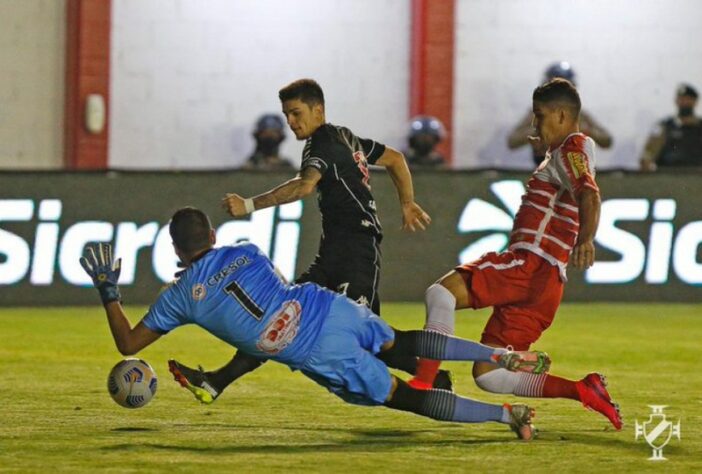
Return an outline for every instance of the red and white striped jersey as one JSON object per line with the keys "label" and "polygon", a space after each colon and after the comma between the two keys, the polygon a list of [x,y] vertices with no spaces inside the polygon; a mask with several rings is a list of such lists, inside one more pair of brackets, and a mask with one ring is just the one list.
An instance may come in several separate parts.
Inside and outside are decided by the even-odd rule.
{"label": "red and white striped jersey", "polygon": [[600,191],[594,179],[595,169],[594,141],[580,132],[568,136],[558,148],[547,152],[544,160],[533,174],[527,184],[527,189],[515,218],[509,245],[509,249],[524,249],[535,253],[554,265],[559,267],[561,278],[566,281],[565,271],[571,251],[576,241],[579,228],[578,203],[577,197],[585,187]]}

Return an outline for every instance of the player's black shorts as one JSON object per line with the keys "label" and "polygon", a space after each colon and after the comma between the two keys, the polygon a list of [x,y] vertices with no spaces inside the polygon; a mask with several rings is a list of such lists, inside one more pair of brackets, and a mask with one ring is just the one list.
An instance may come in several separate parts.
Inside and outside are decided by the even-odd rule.
{"label": "player's black shorts", "polygon": [[378,295],[381,256],[379,244],[381,240],[376,236],[360,233],[329,236],[323,236],[320,242],[318,253],[310,267],[297,279],[295,283],[313,282],[329,289],[345,295],[353,300],[369,307],[376,314],[380,315],[380,301]]}

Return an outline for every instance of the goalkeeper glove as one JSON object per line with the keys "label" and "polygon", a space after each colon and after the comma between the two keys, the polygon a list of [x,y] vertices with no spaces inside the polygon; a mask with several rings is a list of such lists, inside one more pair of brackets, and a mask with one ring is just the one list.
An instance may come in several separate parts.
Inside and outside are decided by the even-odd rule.
{"label": "goalkeeper glove", "polygon": [[121,302],[121,296],[117,284],[121,268],[121,259],[113,260],[112,249],[112,245],[105,243],[93,243],[88,244],[84,252],[84,256],[80,258],[80,264],[91,278],[95,287],[97,288],[104,306],[113,301]]}

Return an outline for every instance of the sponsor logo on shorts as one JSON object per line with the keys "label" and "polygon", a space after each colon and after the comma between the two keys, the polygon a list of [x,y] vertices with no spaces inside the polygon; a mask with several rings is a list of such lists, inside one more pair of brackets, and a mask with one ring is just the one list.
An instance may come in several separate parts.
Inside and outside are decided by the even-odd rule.
{"label": "sponsor logo on shorts", "polygon": [[270,321],[262,332],[257,343],[257,348],[262,351],[268,354],[274,355],[280,352],[293,342],[298,332],[300,323],[301,311],[301,306],[299,302],[294,300],[290,300],[283,303],[279,311]]}

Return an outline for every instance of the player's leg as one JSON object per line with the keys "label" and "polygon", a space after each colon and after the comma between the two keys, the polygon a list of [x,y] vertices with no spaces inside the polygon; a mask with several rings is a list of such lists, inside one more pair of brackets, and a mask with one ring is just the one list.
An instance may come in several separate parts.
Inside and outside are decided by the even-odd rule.
{"label": "player's leg", "polygon": [[542,373],[547,372],[550,366],[550,359],[545,352],[513,351],[504,348],[492,347],[472,341],[425,330],[401,331],[394,328],[394,339],[384,344],[378,356],[381,360],[392,359],[397,355],[412,355],[433,360],[472,361],[479,361],[497,368],[498,366],[510,371],[520,371],[532,373]]}
{"label": "player's leg", "polygon": [[443,390],[422,390],[413,388],[393,375],[393,385],[385,405],[390,408],[410,412],[440,421],[470,423],[479,423],[492,421],[507,424],[521,439],[529,440],[534,438],[536,431],[531,421],[535,411],[525,405],[493,404],[486,403],[459,396],[451,392]]}
{"label": "player's leg", "polygon": [[241,351],[237,351],[231,361],[218,370],[207,372],[200,366],[196,369],[191,368],[173,359],[168,361],[169,370],[180,385],[190,390],[198,401],[205,404],[212,404],[225,388],[235,380],[259,367],[266,361],[253,357]]}
{"label": "player's leg", "polygon": [[[452,270],[427,289],[425,293],[425,300],[426,320],[424,329],[452,336],[455,332],[455,310],[470,307],[470,296],[462,278],[456,271]],[[421,389],[427,389],[432,387],[438,374],[441,361],[423,358],[418,359],[416,374],[409,382],[410,386]]]}
{"label": "player's leg", "polygon": [[[492,364],[477,362],[473,368],[473,375],[477,385],[488,392],[536,398],[566,398],[580,401],[587,407],[595,410],[606,416],[617,429],[621,428],[622,422],[618,407],[608,394],[604,377],[595,373],[590,374],[580,380],[572,380],[552,374],[537,374],[510,372],[496,367]],[[530,301],[517,305],[496,306],[483,332],[481,342],[492,347],[503,347],[510,346],[519,351],[527,350],[551,324],[561,301],[563,290],[557,268],[544,262],[531,278],[534,298]]]}
{"label": "player's leg", "polygon": [[[390,349],[398,340],[397,333],[385,322],[365,308],[351,303],[348,299],[338,298],[333,302],[316,346],[301,369],[304,374],[347,402],[362,405],[385,405],[391,408],[408,411],[443,421],[470,422],[494,421],[509,424],[523,439],[531,439],[535,433],[531,423],[532,410],[518,406],[491,405],[459,397],[449,391],[439,390],[420,391],[411,388],[390,374],[386,365],[374,355],[383,348]],[[483,347],[475,349],[484,351],[479,357],[489,357],[496,350]]]}
{"label": "player's leg", "polygon": [[[488,252],[475,261],[459,266],[444,276],[427,290],[425,295],[426,309],[426,320],[425,329],[451,335],[454,331],[455,310],[467,308],[477,309],[505,302],[513,296],[501,292],[501,288],[508,280],[510,274],[520,270],[527,260],[520,252],[505,251],[500,253]],[[416,388],[430,387],[441,362],[429,359],[420,359],[416,376],[408,383]]]}

